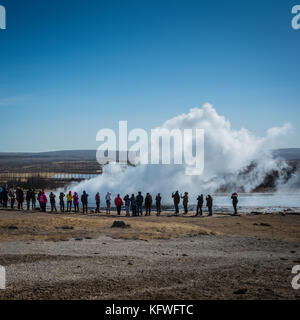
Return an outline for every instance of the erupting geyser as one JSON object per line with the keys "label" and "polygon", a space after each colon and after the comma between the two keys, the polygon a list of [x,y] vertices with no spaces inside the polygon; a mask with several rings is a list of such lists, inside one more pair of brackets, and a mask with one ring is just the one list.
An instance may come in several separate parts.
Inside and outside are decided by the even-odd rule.
{"label": "erupting geyser", "polygon": [[[170,197],[170,193],[175,190],[188,191],[192,197],[200,192],[204,193],[213,192],[225,187],[229,192],[242,187],[245,192],[250,192],[264,180],[267,173],[273,170],[281,171],[287,164],[273,159],[271,149],[276,148],[277,138],[287,133],[291,126],[287,123],[280,127],[269,129],[264,137],[258,137],[246,129],[234,130],[229,121],[217,113],[211,104],[206,104],[201,108],[192,108],[189,113],[179,115],[163,123],[159,128],[174,129],[205,129],[205,167],[202,176],[185,176],[186,165],[141,165],[123,170],[118,164],[112,164],[105,166],[103,175],[72,187],[74,191],[86,190],[92,195],[99,191],[103,195],[107,192],[126,194],[135,193],[140,190],[154,194],[160,192],[163,196]],[[252,164],[251,170],[248,168]]]}

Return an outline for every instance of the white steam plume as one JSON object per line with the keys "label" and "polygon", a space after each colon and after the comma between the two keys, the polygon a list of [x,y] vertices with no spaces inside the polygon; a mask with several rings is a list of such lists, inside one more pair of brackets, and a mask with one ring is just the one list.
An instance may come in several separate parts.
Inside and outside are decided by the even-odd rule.
{"label": "white steam plume", "polygon": [[[150,192],[153,196],[159,192],[170,202],[170,193],[177,190],[181,192],[188,191],[192,197],[200,193],[212,193],[225,184],[235,186],[244,186],[245,191],[250,191],[264,180],[265,173],[273,169],[278,169],[280,165],[277,161],[273,160],[269,150],[276,147],[276,139],[290,130],[290,124],[285,124],[281,127],[269,129],[265,137],[258,137],[246,129],[234,130],[228,120],[218,114],[211,104],[206,104],[201,108],[192,108],[188,114],[182,114],[163,123],[159,128],[174,129],[205,129],[205,168],[202,176],[185,176],[185,165],[152,165],[132,167],[122,171],[121,166],[113,164],[104,167],[104,175],[72,186],[73,191],[81,192],[85,190],[93,197],[96,192],[100,192],[103,198],[107,191],[111,191],[114,195],[120,193],[122,196],[140,191],[144,193]],[[250,173],[239,178],[238,173],[253,161],[257,163],[256,168]]]}

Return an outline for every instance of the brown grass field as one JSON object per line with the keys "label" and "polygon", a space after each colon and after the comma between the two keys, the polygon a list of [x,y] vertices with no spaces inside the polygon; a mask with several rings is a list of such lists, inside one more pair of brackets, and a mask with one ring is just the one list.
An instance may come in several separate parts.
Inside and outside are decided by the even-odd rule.
{"label": "brown grass field", "polygon": [[[108,216],[104,214],[97,215],[95,214],[86,215],[66,214],[45,214],[38,212],[25,212],[22,214],[14,212],[2,211],[0,218],[0,241],[23,240],[67,240],[76,237],[76,235],[103,235],[117,239],[138,240],[171,239],[179,238],[187,236],[191,237],[201,235],[219,235],[260,237],[271,239],[283,239],[287,241],[300,241],[300,217],[293,215],[283,216],[278,214],[274,215],[260,215],[232,216],[221,214],[217,214],[213,217],[194,217],[192,213],[187,216],[168,216],[168,213],[164,213],[159,217],[154,215],[149,217],[119,217],[114,214]],[[131,227],[123,229],[115,228],[110,228],[114,220],[123,221]]]}

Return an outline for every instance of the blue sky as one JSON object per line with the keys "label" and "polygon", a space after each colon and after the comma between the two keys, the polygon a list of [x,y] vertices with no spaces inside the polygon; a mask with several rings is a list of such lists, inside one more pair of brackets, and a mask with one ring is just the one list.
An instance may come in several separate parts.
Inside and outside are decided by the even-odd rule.
{"label": "blue sky", "polygon": [[0,0],[7,10],[7,31],[0,30],[0,100],[1,128],[0,151],[41,151],[67,149],[91,149],[99,146],[95,139],[97,131],[102,128],[116,128],[119,120],[128,120],[131,128],[140,127],[149,130],[170,118],[206,102],[212,103],[218,112],[228,118],[236,130],[244,126],[258,135],[263,135],[268,128],[290,122],[294,127],[293,132],[281,141],[281,147],[299,147],[300,121],[300,32],[291,28],[291,8],[300,1],[278,0],[211,1],[171,0],[84,0]]}

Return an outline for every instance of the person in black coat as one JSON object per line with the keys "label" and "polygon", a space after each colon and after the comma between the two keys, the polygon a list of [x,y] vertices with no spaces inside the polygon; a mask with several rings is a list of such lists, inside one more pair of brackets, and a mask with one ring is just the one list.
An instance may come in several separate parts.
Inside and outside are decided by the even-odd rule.
{"label": "person in black coat", "polygon": [[56,203],[56,195],[51,192],[49,196],[51,208],[51,212],[55,212],[53,211],[57,212]]}
{"label": "person in black coat", "polygon": [[146,216],[151,215],[152,199],[152,197],[148,192],[145,198],[145,202]]}
{"label": "person in black coat", "polygon": [[29,189],[26,194],[26,198],[27,210],[28,211],[30,210],[30,206],[32,195],[32,191],[33,190]]}
{"label": "person in black coat", "polygon": [[3,187],[2,192],[2,202],[3,208],[7,208],[8,198],[8,191],[6,187]]}
{"label": "person in black coat", "polygon": [[132,216],[136,216],[137,214],[137,205],[136,198],[134,194],[133,193],[130,199],[130,203],[132,212]]}
{"label": "person in black coat", "polygon": [[237,215],[238,214],[237,209],[238,199],[238,195],[237,193],[233,193],[231,197],[234,210],[234,215]]}
{"label": "person in black coat", "polygon": [[209,212],[209,216],[212,216],[213,214],[213,209],[212,211],[213,205],[213,199],[211,195],[209,195],[206,197],[207,207]]}
{"label": "person in black coat", "polygon": [[175,214],[179,214],[179,210],[180,196],[178,191],[176,191],[176,192],[172,194],[172,196],[175,208]]}
{"label": "person in black coat", "polygon": [[59,196],[60,206],[60,212],[62,212],[62,214],[65,210],[65,200],[64,202],[65,195],[62,191]]}
{"label": "person in black coat", "polygon": [[36,193],[34,189],[33,189],[31,193],[31,198],[32,210],[35,210],[36,206]]}
{"label": "person in black coat", "polygon": [[83,213],[88,213],[88,194],[86,194],[86,191],[83,191],[83,193],[81,197],[81,201],[83,206]]}
{"label": "person in black coat", "polygon": [[18,204],[18,209],[22,209],[23,210],[24,194],[23,190],[19,187],[18,187],[16,191],[16,197]]}
{"label": "person in black coat", "polygon": [[200,215],[199,214],[199,212],[201,217],[203,213],[203,211],[202,210],[204,201],[204,197],[202,193],[199,197],[198,195],[197,202],[197,207],[196,216]]}
{"label": "person in black coat", "polygon": [[142,217],[143,213],[143,206],[144,198],[141,192],[138,192],[138,195],[136,197],[137,213],[138,217],[140,214]]}
{"label": "person in black coat", "polygon": [[158,195],[157,194],[155,201],[156,199],[156,204],[157,216],[160,216],[161,212],[161,202],[162,198],[159,192]]}
{"label": "person in black coat", "polygon": [[14,209],[14,206],[16,198],[16,194],[14,188],[12,187],[11,189],[10,187],[9,196],[11,203],[11,209]]}

